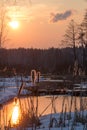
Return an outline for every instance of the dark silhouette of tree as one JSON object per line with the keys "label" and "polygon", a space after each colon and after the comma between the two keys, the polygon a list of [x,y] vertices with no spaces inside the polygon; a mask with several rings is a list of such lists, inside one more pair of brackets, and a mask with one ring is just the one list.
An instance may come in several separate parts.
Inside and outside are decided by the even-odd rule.
{"label": "dark silhouette of tree", "polygon": [[80,28],[80,38],[79,36],[81,46],[82,48],[82,62],[83,70],[86,70],[87,60],[87,10],[86,10],[83,21],[82,22]]}
{"label": "dark silhouette of tree", "polygon": [[68,26],[64,36],[64,41],[63,41],[66,45],[67,47],[67,45],[71,47],[73,47],[74,59],[75,62],[76,60],[76,48],[75,50],[76,46],[76,43],[78,31],[77,32],[78,28],[77,30],[77,24],[73,21],[75,20],[71,20]]}
{"label": "dark silhouette of tree", "polygon": [[84,33],[84,38],[86,46],[87,44],[87,10],[86,10],[82,24]]}

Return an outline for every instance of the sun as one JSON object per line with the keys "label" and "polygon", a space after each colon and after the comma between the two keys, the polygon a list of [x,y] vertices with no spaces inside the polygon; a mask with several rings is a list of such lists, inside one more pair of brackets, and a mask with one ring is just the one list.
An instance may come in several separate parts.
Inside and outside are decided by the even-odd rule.
{"label": "sun", "polygon": [[14,29],[20,28],[19,27],[19,22],[17,21],[10,21],[9,24],[10,27]]}

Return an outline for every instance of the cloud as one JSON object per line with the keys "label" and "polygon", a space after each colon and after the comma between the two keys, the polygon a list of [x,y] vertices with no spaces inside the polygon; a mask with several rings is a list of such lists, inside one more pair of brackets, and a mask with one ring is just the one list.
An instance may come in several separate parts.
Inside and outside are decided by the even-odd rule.
{"label": "cloud", "polygon": [[55,13],[57,14],[51,13],[50,21],[54,23],[62,20],[65,20],[72,15],[72,11],[70,10],[67,11],[63,13]]}

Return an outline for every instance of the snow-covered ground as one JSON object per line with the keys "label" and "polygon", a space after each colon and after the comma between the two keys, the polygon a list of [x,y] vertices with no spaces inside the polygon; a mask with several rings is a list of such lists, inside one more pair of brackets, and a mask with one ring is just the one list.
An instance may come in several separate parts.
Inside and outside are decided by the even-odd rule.
{"label": "snow-covered ground", "polygon": [[[70,117],[70,113],[58,114],[52,114],[40,117],[40,121],[41,125],[36,127],[34,125],[31,129],[31,126],[30,128],[26,127],[28,128],[24,128],[24,130],[87,130],[87,111],[84,111],[83,116],[80,116],[81,112],[79,112],[71,113],[71,115]],[[11,128],[8,130],[17,130],[17,128]],[[18,129],[21,130],[21,128]]]}
{"label": "snow-covered ground", "polygon": [[[83,117],[81,116],[82,117],[78,116],[82,114],[80,113],[82,112],[79,112],[71,113],[71,117],[70,118],[70,113],[56,114],[54,114],[46,116],[40,118],[41,124],[40,128],[37,129],[43,130],[41,129],[49,130],[49,128],[52,130],[62,130],[60,129],[65,130],[74,130],[72,129],[77,130],[84,130],[82,129],[87,130],[87,116],[86,118],[87,114],[87,112],[86,110],[83,114]],[[83,121],[84,120],[86,121]]]}
{"label": "snow-covered ground", "polygon": [[[24,82],[24,86],[25,86],[27,87],[32,86],[31,77],[29,76],[20,78],[22,77],[19,76],[14,76],[16,77],[4,78],[0,78],[0,104],[2,104],[6,102],[10,99],[11,99],[16,96],[17,96],[18,92],[19,89],[22,83],[23,82]],[[41,76],[40,80],[42,81],[43,79]],[[25,93],[26,90],[25,90],[23,91],[21,92],[24,93]]]}
{"label": "snow-covered ground", "polygon": [[[6,103],[9,99],[11,99],[16,96],[17,96],[17,94],[22,82],[21,79],[21,77],[14,77],[10,78],[0,78],[0,104]],[[30,81],[30,77],[26,77],[26,79],[24,76],[22,80],[25,82],[26,82],[26,86],[27,86],[31,85]]]}

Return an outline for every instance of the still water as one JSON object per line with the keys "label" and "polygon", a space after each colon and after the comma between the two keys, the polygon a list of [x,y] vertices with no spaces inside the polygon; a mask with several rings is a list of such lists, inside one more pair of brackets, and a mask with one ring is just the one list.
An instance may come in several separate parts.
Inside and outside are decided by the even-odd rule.
{"label": "still water", "polygon": [[2,130],[3,128],[3,126],[8,126],[9,123],[15,123],[13,124],[17,123],[17,121],[19,117],[19,116],[23,116],[24,115],[22,114],[27,112],[28,114],[33,112],[37,112],[38,116],[41,116],[46,115],[52,113],[59,113],[63,111],[63,112],[66,111],[66,112],[78,110],[85,109],[87,110],[87,97],[79,97],[63,96],[39,96],[41,97],[36,98],[38,97],[31,97],[21,98],[6,104],[0,109],[0,126]]}

